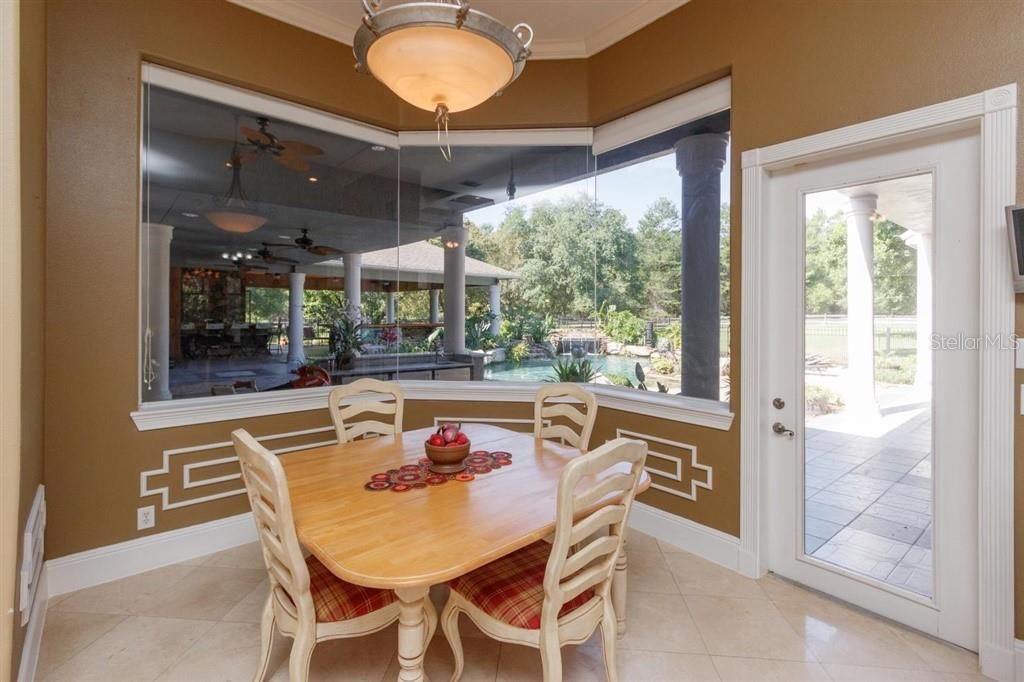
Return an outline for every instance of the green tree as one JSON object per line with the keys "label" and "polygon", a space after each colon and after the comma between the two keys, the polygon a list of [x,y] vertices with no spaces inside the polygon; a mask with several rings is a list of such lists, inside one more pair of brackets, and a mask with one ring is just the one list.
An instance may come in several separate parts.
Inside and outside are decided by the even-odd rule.
{"label": "green tree", "polygon": [[680,268],[681,236],[679,210],[673,202],[665,198],[660,198],[649,206],[638,222],[636,235],[637,245],[637,263],[642,284],[645,315],[649,317],[677,317],[680,313],[680,298],[681,272]]}
{"label": "green tree", "polygon": [[251,322],[276,322],[280,320],[286,320],[288,316],[288,290],[283,288],[259,287],[251,287],[245,290],[248,301],[247,320]]}
{"label": "green tree", "polygon": [[914,250],[909,247],[903,237],[907,232],[905,228],[888,220],[881,220],[875,223],[874,238],[874,262],[875,310],[877,314],[896,315],[909,315],[916,313],[916,256]]}

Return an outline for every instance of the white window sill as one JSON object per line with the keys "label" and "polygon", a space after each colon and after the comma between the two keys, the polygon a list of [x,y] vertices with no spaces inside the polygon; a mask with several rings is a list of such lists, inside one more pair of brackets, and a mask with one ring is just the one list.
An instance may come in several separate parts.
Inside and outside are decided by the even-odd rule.
{"label": "white window sill", "polygon": [[[320,409],[325,408],[330,387],[311,388],[144,403],[130,415],[138,430],[146,431]],[[596,396],[600,406],[688,424],[728,431],[735,416],[726,404],[713,401],[602,385],[587,385]],[[533,402],[538,383],[439,381],[400,381],[408,398],[414,400],[478,401],[494,402]]]}

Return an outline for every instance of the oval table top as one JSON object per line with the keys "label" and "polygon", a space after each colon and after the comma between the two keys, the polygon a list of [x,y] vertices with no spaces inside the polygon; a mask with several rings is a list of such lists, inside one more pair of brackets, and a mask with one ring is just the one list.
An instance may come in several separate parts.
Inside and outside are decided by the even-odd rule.
{"label": "oval table top", "polygon": [[[472,442],[472,450],[505,451],[512,453],[512,464],[466,482],[456,481],[403,492],[365,490],[364,486],[373,474],[417,462],[424,454],[423,444],[435,427],[285,454],[280,459],[287,476],[296,528],[301,543],[338,577],[363,586],[388,589],[434,585],[448,581],[551,534],[554,529],[557,484],[565,463],[580,454],[577,449],[492,425],[467,423],[463,428]],[[649,476],[644,472],[641,490],[650,486]],[[581,492],[594,483],[584,479],[580,484]]]}

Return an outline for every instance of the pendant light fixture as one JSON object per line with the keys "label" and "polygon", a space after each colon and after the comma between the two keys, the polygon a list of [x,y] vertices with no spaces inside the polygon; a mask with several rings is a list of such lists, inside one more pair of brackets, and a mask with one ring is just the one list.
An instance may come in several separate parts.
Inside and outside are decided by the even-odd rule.
{"label": "pendant light fixture", "polygon": [[366,13],[352,43],[358,71],[370,73],[406,102],[435,114],[439,140],[442,127],[447,131],[449,114],[471,109],[504,89],[522,73],[533,41],[533,29],[523,22],[510,29],[489,15],[470,8],[468,0],[439,0],[402,3],[382,10],[383,0],[362,0]]}
{"label": "pendant light fixture", "polygon": [[205,217],[214,225],[224,231],[234,233],[247,233],[255,231],[261,227],[268,221],[267,217],[260,214],[248,201],[241,184],[241,170],[242,164],[238,149],[236,145],[232,152],[230,164],[232,168],[232,180],[227,192],[214,209],[205,213]]}

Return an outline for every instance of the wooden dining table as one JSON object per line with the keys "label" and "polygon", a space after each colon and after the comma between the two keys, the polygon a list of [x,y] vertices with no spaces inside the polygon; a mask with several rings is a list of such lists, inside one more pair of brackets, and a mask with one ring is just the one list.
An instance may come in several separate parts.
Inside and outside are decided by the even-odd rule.
{"label": "wooden dining table", "polygon": [[[435,429],[429,428],[284,454],[280,459],[286,473],[298,537],[304,546],[338,578],[363,586],[394,590],[400,603],[398,637],[399,681],[410,682],[425,680],[423,665],[426,646],[426,604],[431,586],[444,583],[554,533],[558,481],[565,463],[580,455],[580,450],[489,424],[465,424],[463,430],[470,438],[473,450],[504,451],[512,454],[512,464],[465,481],[451,480],[443,484],[399,492],[367,490],[364,486],[374,474],[417,462],[424,454],[424,442]],[[626,564],[625,551],[618,557],[611,594],[620,636],[625,632]],[[581,492],[600,480],[591,477],[580,482]],[[644,473],[641,490],[650,486],[650,478]]]}

